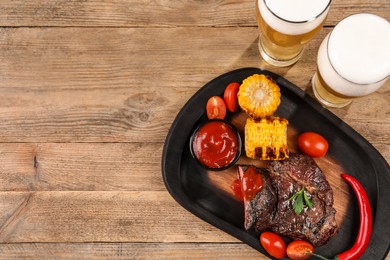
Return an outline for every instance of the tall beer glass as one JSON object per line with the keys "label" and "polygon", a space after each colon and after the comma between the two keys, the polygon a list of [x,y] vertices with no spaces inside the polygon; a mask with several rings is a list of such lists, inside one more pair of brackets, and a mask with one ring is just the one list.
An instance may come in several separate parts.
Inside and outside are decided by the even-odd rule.
{"label": "tall beer glass", "polygon": [[256,0],[257,21],[259,30],[259,40],[258,44],[260,53],[264,60],[273,65],[278,66],[288,66],[299,60],[303,52],[304,45],[316,35],[321,29],[326,19],[331,0]]}
{"label": "tall beer glass", "polygon": [[390,73],[390,22],[383,18],[372,14],[363,13],[352,15],[344,19],[337,24],[331,33],[328,34],[321,44],[318,52],[317,61],[317,70],[312,79],[313,92],[318,101],[324,105],[330,107],[343,107],[351,103],[353,98],[367,95],[379,89],[386,81],[389,77]]}

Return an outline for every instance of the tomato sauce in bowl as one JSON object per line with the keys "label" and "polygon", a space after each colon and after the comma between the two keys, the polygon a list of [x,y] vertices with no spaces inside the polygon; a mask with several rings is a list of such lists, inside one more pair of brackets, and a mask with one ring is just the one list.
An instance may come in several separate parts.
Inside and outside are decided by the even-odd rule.
{"label": "tomato sauce in bowl", "polygon": [[231,167],[237,161],[241,154],[241,139],[237,130],[229,122],[215,119],[207,121],[199,126],[192,135],[190,141],[190,148],[193,156],[201,165],[210,170],[222,170]]}

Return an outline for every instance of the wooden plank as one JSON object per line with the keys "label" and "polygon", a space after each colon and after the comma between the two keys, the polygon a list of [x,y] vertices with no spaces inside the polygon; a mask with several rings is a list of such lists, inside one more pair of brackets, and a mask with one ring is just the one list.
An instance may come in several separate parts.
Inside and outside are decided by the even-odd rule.
{"label": "wooden plank", "polygon": [[[0,38],[0,136],[0,142],[160,142],[164,142],[168,130],[177,113],[189,98],[204,84],[223,73],[242,67],[260,67],[280,74],[304,90],[310,90],[310,80],[315,70],[314,63],[319,44],[329,30],[325,29],[308,45],[301,60],[292,67],[276,68],[267,64],[261,60],[257,47],[257,28],[198,28],[110,28],[13,28],[1,29]],[[378,144],[387,142],[389,120],[378,122],[378,118],[388,119],[390,108],[388,104],[390,80],[381,92],[375,93],[371,96],[355,100],[347,110],[331,110],[353,127],[365,123],[370,127],[360,129],[376,132],[375,138],[371,135],[371,141]],[[371,103],[370,110],[365,109],[367,101]],[[226,41],[234,38],[233,42]]]}
{"label": "wooden plank", "polygon": [[[176,203],[167,191],[61,191],[9,192],[0,192],[0,208],[0,243],[61,242],[189,242],[237,242],[238,240],[194,216]],[[349,192],[348,185],[342,181],[338,174],[328,175],[328,179],[334,188],[335,200],[334,206],[337,212],[336,218],[339,225],[341,225],[343,234],[352,228],[353,223],[349,221],[354,213],[348,210]],[[211,185],[225,196],[233,198],[233,193],[229,188],[233,177],[224,173],[223,175],[209,175]],[[329,161],[319,161],[320,165],[330,166]]]}
{"label": "wooden plank", "polygon": [[173,98],[174,95],[183,95],[185,100],[193,94],[194,90],[180,91],[182,90],[146,89],[141,92],[134,88],[120,88],[93,90],[62,90],[58,89],[29,91],[25,89],[15,89],[9,88],[0,90],[1,95],[0,100],[4,102],[4,106],[0,107],[0,117],[2,121],[0,128],[0,142],[140,142],[163,142],[173,120],[183,104],[183,100]]}
{"label": "wooden plank", "polygon": [[[246,0],[238,1],[234,0],[214,1],[181,1],[169,2],[161,0],[157,1],[135,1],[117,0],[113,1],[101,0],[90,1],[82,0],[69,1],[63,0],[51,1],[47,0],[26,2],[19,0],[15,1],[3,0],[0,15],[0,26],[104,26],[145,27],[208,26],[224,27],[229,26],[256,26],[255,15],[255,0]],[[365,12],[377,14],[390,20],[390,6],[389,2],[377,0],[366,0],[357,2],[353,0],[333,0],[326,25],[334,25],[343,18],[354,13]]]}
{"label": "wooden plank", "polygon": [[[59,249],[53,249],[53,253],[61,253],[56,250],[66,250],[66,243],[101,243],[105,242],[143,243],[139,250],[143,252],[144,256],[158,254],[161,250],[153,251],[145,250],[150,243],[175,243],[176,253],[180,255],[184,253],[180,243],[239,243],[236,239],[216,228],[209,225],[191,214],[174,202],[167,192],[60,192],[0,192],[0,201],[8,201],[6,205],[1,203],[0,244],[0,250],[5,247],[1,244],[36,243],[62,243]],[[343,187],[347,189],[336,189],[336,209],[338,213],[338,220],[341,224],[344,213],[349,219],[354,212],[341,212],[339,201],[348,191],[348,187]],[[343,231],[352,229],[351,222],[343,222]],[[166,247],[161,245],[163,250],[169,252]],[[17,250],[24,249],[16,245]],[[41,252],[33,250],[32,254]]]}
{"label": "wooden plank", "polygon": [[2,222],[0,228],[0,243],[31,242],[174,242],[238,242],[238,240],[194,216],[178,205],[166,191],[144,192],[99,192],[95,191],[85,192],[43,191],[45,192],[0,192],[1,209],[0,216]]}
{"label": "wooden plank", "polygon": [[[196,89],[200,87],[200,83],[205,83],[204,75],[217,75],[226,71],[230,68],[259,65],[260,58],[257,49],[257,39],[258,33],[256,28],[138,28],[134,29],[118,28],[109,29],[103,28],[7,28],[0,31],[0,68],[1,88],[9,87],[33,90],[54,90],[62,91],[67,90],[100,89],[128,89],[135,88],[149,90],[182,88],[191,87]],[[226,43],[230,38],[238,38],[232,43]],[[259,59],[252,59],[257,55]],[[85,95],[79,98],[86,99]]]}
{"label": "wooden plank", "polygon": [[[22,145],[14,144],[2,144],[0,147],[0,157],[3,163],[0,166],[0,191],[9,190],[27,190],[31,187],[34,180],[35,173],[34,166],[34,144],[26,144]],[[8,201],[5,199],[4,203]]]}
{"label": "wooden plank", "polygon": [[[162,142],[174,117],[184,103],[205,81],[199,82],[199,76],[194,78],[189,76],[194,68],[191,64],[190,57],[200,50],[204,38],[199,37],[190,43],[182,42],[189,36],[182,34],[187,30],[179,29],[167,30],[153,29],[145,31],[141,29],[63,29],[6,29],[0,44],[5,49],[1,50],[0,77],[1,101],[0,115],[2,119],[1,141],[6,142],[68,142],[76,140],[86,142],[97,142],[152,141]],[[198,67],[209,62],[209,57],[199,59],[194,65]],[[175,54],[169,57],[164,54],[172,48]],[[188,45],[198,45],[197,49],[188,49]],[[171,47],[181,42],[179,47]],[[140,94],[139,89],[145,90]],[[74,38],[68,36],[74,34]]]}
{"label": "wooden plank", "polygon": [[[40,144],[24,143],[2,143],[0,147],[0,174],[0,191],[166,191],[162,178],[161,167],[162,143],[92,143],[88,144],[78,143],[44,143]],[[389,162],[390,156],[390,146],[385,144],[373,144],[378,150]]]}
{"label": "wooden plank", "polygon": [[270,259],[248,246],[240,243],[235,244],[227,243],[16,243],[9,244],[0,244],[0,258],[5,259],[47,259],[51,258],[68,259],[140,259],[234,259]]}
{"label": "wooden plank", "polygon": [[0,159],[2,163],[0,167],[0,191],[28,191],[69,190],[84,191],[93,190],[97,191],[110,190],[122,191],[161,190],[166,190],[162,180],[161,167],[162,143],[93,143],[89,144],[75,143],[45,143],[41,144],[21,143],[5,143],[0,146]]}
{"label": "wooden plank", "polygon": [[[61,259],[132,259],[136,260],[141,259],[209,259],[213,260],[222,259],[270,259],[257,251],[244,244],[216,243],[10,243],[6,244],[0,244],[1,259],[53,259],[51,258]],[[384,259],[389,260],[390,256],[388,256]]]}

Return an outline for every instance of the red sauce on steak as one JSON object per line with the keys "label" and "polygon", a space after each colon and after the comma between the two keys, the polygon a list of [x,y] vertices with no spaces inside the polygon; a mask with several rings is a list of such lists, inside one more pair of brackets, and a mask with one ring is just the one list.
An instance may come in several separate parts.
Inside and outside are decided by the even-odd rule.
{"label": "red sauce on steak", "polygon": [[258,173],[257,173],[255,168],[253,167],[248,167],[248,168],[245,172],[242,179],[241,178],[242,186],[242,192],[245,197],[246,200],[250,200],[255,197],[258,192],[260,191],[263,186],[263,181],[262,176]]}

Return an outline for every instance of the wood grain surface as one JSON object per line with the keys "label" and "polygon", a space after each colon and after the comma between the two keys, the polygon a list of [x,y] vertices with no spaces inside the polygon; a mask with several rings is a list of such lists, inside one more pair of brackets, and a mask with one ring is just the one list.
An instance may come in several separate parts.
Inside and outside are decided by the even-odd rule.
{"label": "wood grain surface", "polygon": [[[310,79],[316,69],[315,60],[319,44],[339,20],[353,13],[370,12],[390,20],[390,2],[386,0],[333,0],[325,28],[307,45],[301,60],[288,68],[277,68],[267,64],[261,58],[257,47],[258,33],[255,20],[255,1],[217,0],[200,1],[132,0],[99,1],[95,0],[18,1],[2,0],[0,6],[0,259],[256,259],[268,258],[229,235],[195,217],[176,203],[166,190],[161,175],[161,155],[166,135],[178,111],[197,90],[213,78],[231,70],[244,67],[259,67],[280,74],[312,96]],[[363,136],[390,162],[390,81],[379,90],[366,97],[357,99],[347,108],[330,110]]]}

